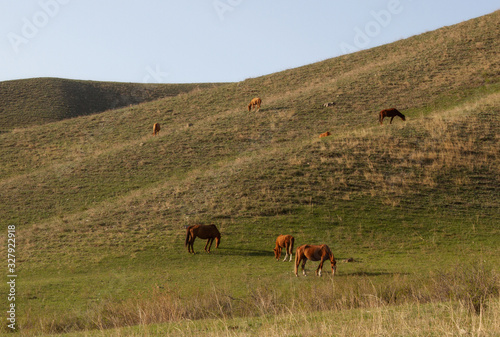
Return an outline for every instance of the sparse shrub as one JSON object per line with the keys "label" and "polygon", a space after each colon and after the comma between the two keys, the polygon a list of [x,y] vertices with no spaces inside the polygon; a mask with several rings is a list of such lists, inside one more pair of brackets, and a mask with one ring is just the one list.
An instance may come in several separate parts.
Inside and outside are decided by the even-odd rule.
{"label": "sparse shrub", "polygon": [[463,304],[470,312],[478,314],[487,307],[488,299],[498,297],[500,293],[500,279],[498,275],[491,270],[485,267],[483,263],[474,264],[468,263],[456,267],[453,271],[436,275],[430,279],[433,281],[433,294],[434,300],[447,301],[445,300],[457,301]]}

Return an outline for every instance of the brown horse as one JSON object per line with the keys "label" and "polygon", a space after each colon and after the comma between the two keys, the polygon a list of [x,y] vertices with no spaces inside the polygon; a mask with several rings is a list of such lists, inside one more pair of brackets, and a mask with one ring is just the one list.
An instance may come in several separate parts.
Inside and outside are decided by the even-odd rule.
{"label": "brown horse", "polygon": [[295,275],[298,276],[298,271],[299,265],[302,260],[302,267],[303,275],[306,276],[304,267],[307,260],[316,261],[321,261],[316,271],[316,275],[321,276],[323,264],[325,260],[329,259],[331,263],[332,272],[332,276],[334,276],[336,269],[336,261],[333,254],[330,249],[327,245],[323,244],[324,245],[303,245],[297,248],[296,252],[295,263]]}
{"label": "brown horse", "polygon": [[193,225],[188,227],[186,233],[185,246],[189,247],[187,252],[195,254],[193,245],[196,237],[198,237],[201,239],[207,239],[207,242],[205,246],[205,251],[210,254],[210,248],[215,238],[216,242],[216,248],[218,248],[220,243],[221,235],[216,226],[212,224],[213,225]]}
{"label": "brown horse", "polygon": [[253,98],[248,106],[248,111],[251,111],[252,108],[257,107],[256,110],[257,112],[258,110],[259,112],[262,101],[260,98],[256,97],[257,98]]}
{"label": "brown horse", "polygon": [[319,138],[327,137],[331,135],[332,134],[328,131],[326,132],[325,132],[319,135]]}
{"label": "brown horse", "polygon": [[153,128],[153,135],[157,135],[159,133],[160,129],[160,125],[158,123],[154,123]]}
{"label": "brown horse", "polygon": [[387,109],[380,111],[379,116],[379,121],[382,126],[383,122],[383,119],[386,117],[391,117],[390,124],[392,124],[392,121],[394,117],[399,116],[404,122],[405,120],[405,116],[395,108],[390,108],[392,109]]}
{"label": "brown horse", "polygon": [[282,248],[285,248],[285,252],[286,252],[284,260],[285,262],[289,254],[290,256],[289,261],[292,261],[293,254],[294,238],[293,236],[289,235],[279,235],[276,240],[276,246],[274,250],[275,257],[277,261],[280,259]]}

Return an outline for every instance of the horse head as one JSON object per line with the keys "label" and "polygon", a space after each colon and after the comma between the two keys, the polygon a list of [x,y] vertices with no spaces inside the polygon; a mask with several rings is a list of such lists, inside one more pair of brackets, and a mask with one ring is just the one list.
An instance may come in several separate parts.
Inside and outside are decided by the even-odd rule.
{"label": "horse head", "polygon": [[279,251],[278,247],[276,247],[273,249],[275,257],[278,261],[279,257]]}
{"label": "horse head", "polygon": [[334,276],[336,272],[336,260],[332,252],[330,252],[330,259],[332,271],[332,276]]}

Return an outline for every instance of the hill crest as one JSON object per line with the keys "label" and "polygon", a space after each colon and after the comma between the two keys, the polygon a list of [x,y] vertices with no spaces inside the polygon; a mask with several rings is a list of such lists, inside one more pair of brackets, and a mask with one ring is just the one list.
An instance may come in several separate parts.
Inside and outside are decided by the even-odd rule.
{"label": "hill crest", "polygon": [[109,110],[142,103],[189,92],[196,88],[213,87],[217,84],[150,84],[109,82],[74,80],[58,78],[33,78],[0,82],[0,130],[5,131],[14,128],[48,123],[81,116],[89,115]]}

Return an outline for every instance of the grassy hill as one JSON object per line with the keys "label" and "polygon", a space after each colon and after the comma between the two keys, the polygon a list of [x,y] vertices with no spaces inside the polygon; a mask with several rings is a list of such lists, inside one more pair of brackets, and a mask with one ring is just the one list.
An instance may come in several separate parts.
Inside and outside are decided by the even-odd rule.
{"label": "grassy hill", "polygon": [[[476,332],[476,311],[484,315],[483,328],[493,329],[499,313],[484,308],[498,308],[499,282],[499,172],[498,131],[500,127],[499,11],[490,15],[373,49],[266,76],[228,84],[204,87],[138,105],[52,123],[18,127],[1,134],[0,205],[2,227],[16,225],[18,282],[18,322],[25,333],[58,332],[139,325],[138,334],[175,327],[156,327],[157,323],[214,318],[223,323],[220,332],[254,333],[278,320],[297,321],[297,313],[393,308],[408,313],[430,303],[428,317],[434,317],[439,303],[462,313],[464,331]],[[335,278],[295,278],[291,263],[275,262],[271,253],[276,235],[286,233],[294,235],[297,243],[328,243],[339,261],[354,256],[355,263],[340,263]],[[220,248],[209,254],[189,255],[184,247],[184,226],[199,222],[216,223],[223,235]],[[396,106],[408,119],[378,124],[377,111]],[[246,105],[256,95],[264,101],[259,112],[247,112]],[[160,136],[151,136],[152,123],[161,123]],[[319,314],[302,319],[330,324]],[[318,134],[329,130],[333,136],[319,139]],[[263,323],[251,317],[275,317]],[[201,253],[202,243],[197,239],[194,249]],[[450,324],[446,331],[456,333],[457,325]],[[319,334],[314,328],[297,334]],[[327,101],[335,101],[335,107],[322,107]],[[428,330],[423,329],[413,335],[428,335]],[[310,274],[315,263],[307,262]],[[449,317],[449,310],[439,314]]]}
{"label": "grassy hill", "polygon": [[35,78],[0,82],[0,131],[10,130],[17,127],[23,127],[47,123],[75,117],[87,115],[158,99],[177,95],[184,92],[188,92],[196,88],[204,88],[216,84],[150,84],[106,82],[71,80],[56,78]]}

